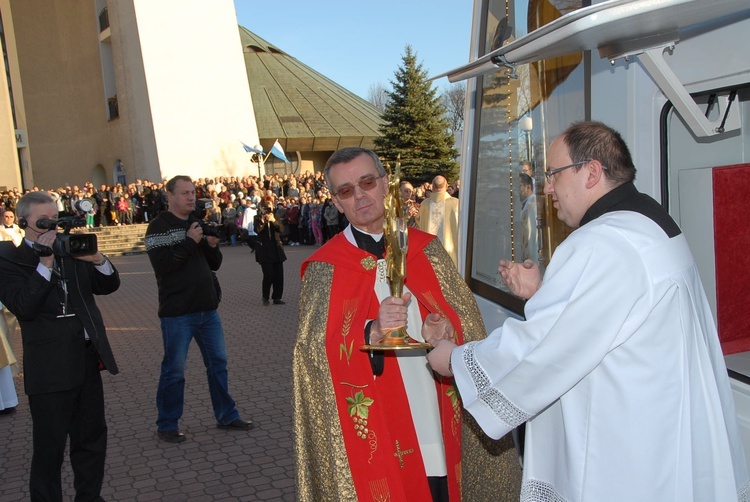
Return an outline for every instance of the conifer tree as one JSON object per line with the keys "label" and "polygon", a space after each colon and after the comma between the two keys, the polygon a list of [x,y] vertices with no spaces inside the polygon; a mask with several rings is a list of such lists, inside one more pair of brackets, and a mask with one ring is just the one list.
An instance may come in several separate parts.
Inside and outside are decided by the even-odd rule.
{"label": "conifer tree", "polygon": [[445,108],[423,69],[410,45],[407,45],[402,60],[402,64],[395,73],[395,81],[391,81],[393,90],[388,92],[389,100],[382,117],[384,122],[380,129],[381,136],[375,139],[376,153],[387,163],[394,164],[400,153],[402,178],[416,183],[431,181],[437,175],[442,175],[452,182],[458,175],[459,166],[455,159],[458,153],[454,146],[454,137],[449,131],[450,125],[445,117]]}

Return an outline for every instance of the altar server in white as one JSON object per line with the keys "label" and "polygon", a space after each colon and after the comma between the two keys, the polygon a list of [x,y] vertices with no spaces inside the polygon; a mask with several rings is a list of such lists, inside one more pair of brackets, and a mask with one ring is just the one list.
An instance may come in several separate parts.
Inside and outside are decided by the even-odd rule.
{"label": "altar server in white", "polygon": [[544,192],[550,195],[560,219],[576,230],[556,249],[542,281],[537,266],[528,261],[524,265],[501,261],[500,272],[511,291],[529,300],[525,307],[526,321],[509,319],[485,340],[457,346],[428,332],[423,335],[437,346],[427,357],[435,370],[446,376],[454,374],[464,405],[490,437],[498,439],[520,424],[527,423],[521,501],[726,501],[750,499],[750,485],[727,374],[714,324],[694,260],[679,227],[655,200],[635,190],[633,160],[620,134],[601,123],[585,122],[573,125],[550,145]]}

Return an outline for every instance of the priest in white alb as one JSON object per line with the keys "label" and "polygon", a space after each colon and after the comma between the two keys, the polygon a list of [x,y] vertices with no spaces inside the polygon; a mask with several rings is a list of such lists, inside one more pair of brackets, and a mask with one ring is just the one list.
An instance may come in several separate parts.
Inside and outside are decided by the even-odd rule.
{"label": "priest in white alb", "polygon": [[526,422],[525,450],[521,501],[744,501],[750,498],[747,468],[727,374],[717,334],[694,260],[679,227],[655,200],[638,192],[633,184],[636,171],[626,144],[617,132],[598,122],[575,123],[550,145],[545,188],[561,220],[576,230],[557,248],[541,280],[538,267],[530,261],[520,264],[501,261],[500,272],[510,291],[525,299],[525,321],[510,318],[484,340],[458,345],[423,330],[424,337],[438,346],[427,356],[433,368],[444,375],[454,375],[464,405],[490,437],[499,437]]}

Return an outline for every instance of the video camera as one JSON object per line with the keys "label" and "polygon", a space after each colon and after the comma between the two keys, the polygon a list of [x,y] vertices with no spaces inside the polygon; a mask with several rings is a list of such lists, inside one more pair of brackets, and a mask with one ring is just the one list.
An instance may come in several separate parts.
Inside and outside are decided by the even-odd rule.
{"label": "video camera", "polygon": [[210,236],[219,238],[220,241],[225,241],[229,240],[229,230],[224,226],[210,224],[204,220],[207,210],[213,207],[213,200],[206,198],[201,198],[196,200],[195,208],[193,212],[194,220],[198,222],[202,229],[204,236]]}
{"label": "video camera", "polygon": [[[36,227],[40,229],[53,229],[58,228],[63,229],[63,233],[58,233],[52,248],[34,243],[33,249],[40,256],[49,256],[54,254],[60,257],[76,257],[96,254],[98,250],[96,234],[70,234],[70,229],[86,226],[86,216],[69,216],[58,219],[39,218],[36,223]],[[93,203],[88,199],[82,199],[75,202],[73,206],[76,210],[86,213],[93,207]]]}

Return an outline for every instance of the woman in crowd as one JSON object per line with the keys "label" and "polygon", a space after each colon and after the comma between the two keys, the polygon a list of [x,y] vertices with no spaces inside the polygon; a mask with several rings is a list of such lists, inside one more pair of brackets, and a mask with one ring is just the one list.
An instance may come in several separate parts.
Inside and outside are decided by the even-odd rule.
{"label": "woman in crowd", "polygon": [[323,206],[323,217],[325,221],[327,231],[326,240],[330,239],[339,232],[339,212],[329,197],[325,202]]}
{"label": "woman in crowd", "polygon": [[310,205],[310,222],[314,238],[316,245],[321,246],[323,242],[323,235],[321,225],[321,209],[320,200],[316,197]]}

